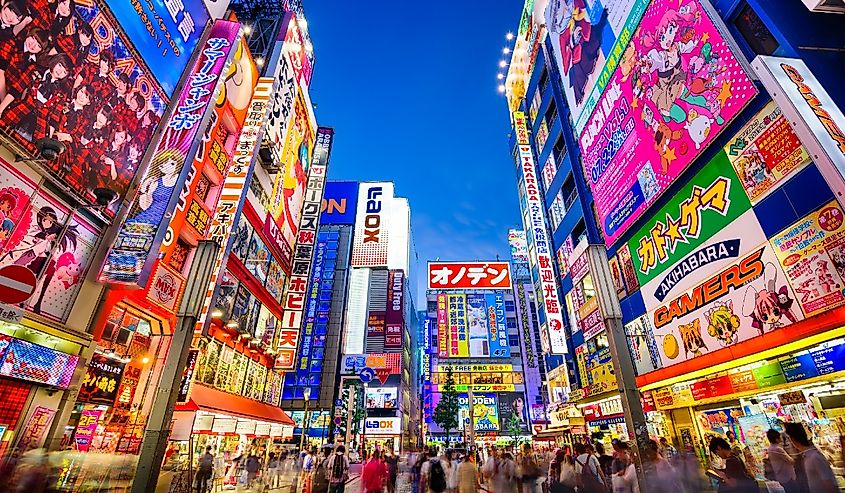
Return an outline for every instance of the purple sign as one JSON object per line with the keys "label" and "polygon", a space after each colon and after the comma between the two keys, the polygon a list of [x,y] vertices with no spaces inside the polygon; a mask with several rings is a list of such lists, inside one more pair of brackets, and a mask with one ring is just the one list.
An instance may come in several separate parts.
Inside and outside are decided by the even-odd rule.
{"label": "purple sign", "polygon": [[178,102],[166,125],[149,165],[141,181],[131,208],[106,258],[100,277],[100,282],[145,285],[159,247],[169,226],[168,211],[173,211],[190,169],[186,162],[194,157],[198,131],[204,127],[209,114],[208,110],[217,93],[222,71],[236,47],[240,26],[237,22],[218,20],[214,24],[188,79],[179,96]]}

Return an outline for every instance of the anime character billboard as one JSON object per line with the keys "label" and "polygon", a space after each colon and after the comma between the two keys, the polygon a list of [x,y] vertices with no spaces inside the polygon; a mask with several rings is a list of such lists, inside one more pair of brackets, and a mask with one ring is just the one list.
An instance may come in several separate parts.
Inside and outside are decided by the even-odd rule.
{"label": "anime character billboard", "polygon": [[644,14],[585,127],[579,137],[585,171],[592,189],[606,244],[611,245],[624,233],[715,138],[720,132],[757,95],[757,90],[698,0],[686,1],[654,0]]}
{"label": "anime character billboard", "polygon": [[[50,138],[60,141],[66,150],[59,158],[45,163],[51,173],[80,195],[93,202],[95,187],[112,188],[122,199],[139,167],[141,158],[151,139],[167,101],[165,95],[131,50],[130,44],[118,25],[93,1],[80,2],[72,0],[4,0],[0,10],[0,130],[32,153],[37,152],[36,143],[39,139]],[[111,210],[115,210],[120,201],[116,201]]]}

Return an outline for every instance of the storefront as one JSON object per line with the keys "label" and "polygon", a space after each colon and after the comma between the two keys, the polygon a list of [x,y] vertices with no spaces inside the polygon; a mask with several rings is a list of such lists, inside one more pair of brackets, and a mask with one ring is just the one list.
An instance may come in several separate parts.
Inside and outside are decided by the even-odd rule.
{"label": "storefront", "polygon": [[587,433],[594,442],[601,442],[607,450],[610,450],[612,440],[616,439],[628,441],[630,437],[625,421],[621,398],[617,395],[589,404],[578,404],[585,419]]}
{"label": "storefront", "polygon": [[367,417],[365,420],[365,433],[362,438],[366,450],[370,451],[377,450],[391,450],[396,454],[400,452],[401,436],[401,418],[397,417]]}

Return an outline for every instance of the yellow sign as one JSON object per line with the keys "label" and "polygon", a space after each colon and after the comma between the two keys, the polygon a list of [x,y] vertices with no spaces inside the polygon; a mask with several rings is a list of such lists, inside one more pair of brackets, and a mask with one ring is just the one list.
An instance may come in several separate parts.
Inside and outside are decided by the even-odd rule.
{"label": "yellow sign", "polygon": [[450,367],[454,373],[464,373],[501,372],[513,372],[513,364],[439,364],[437,367],[437,372],[445,373]]}
{"label": "yellow sign", "polygon": [[456,391],[461,392],[468,392],[470,387],[474,392],[508,392],[515,391],[516,389],[514,384],[460,384],[455,386]]}

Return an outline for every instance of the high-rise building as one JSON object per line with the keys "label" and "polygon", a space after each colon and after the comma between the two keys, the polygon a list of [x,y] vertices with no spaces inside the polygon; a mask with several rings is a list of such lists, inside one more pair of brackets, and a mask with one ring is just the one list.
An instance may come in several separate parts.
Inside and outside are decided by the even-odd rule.
{"label": "high-rise building", "polygon": [[[526,2],[503,87],[514,132],[512,140],[530,252],[536,243],[527,221],[537,211],[549,226],[566,322],[564,358],[547,356],[550,424],[544,434],[558,441],[639,437],[665,437],[680,447],[703,450],[706,436],[731,431],[762,461],[762,431],[777,419],[811,423],[816,441],[824,443],[831,421],[821,425],[815,415],[837,413],[841,374],[828,358],[841,349],[842,302],[826,293],[841,289],[838,248],[821,246],[838,233],[843,196],[842,160],[840,130],[845,124],[840,108],[845,100],[834,73],[845,57],[829,48],[845,36],[836,26],[843,8],[817,2],[759,1],[603,2],[585,10],[583,1]],[[539,182],[540,207],[531,204],[533,181]],[[667,64],[669,50],[682,46],[677,64]],[[570,43],[575,29],[581,33],[579,46]],[[631,409],[642,407],[644,423]],[[796,240],[803,233],[814,237],[806,241]],[[535,281],[543,274],[532,265]]]}

